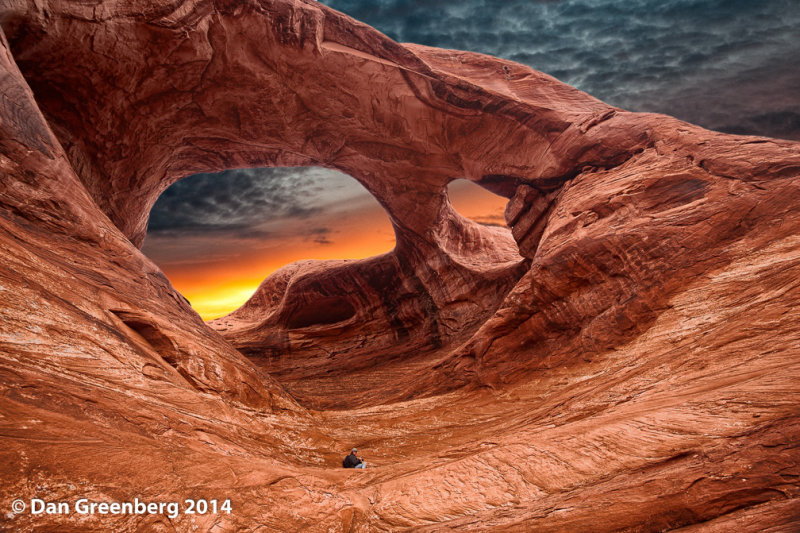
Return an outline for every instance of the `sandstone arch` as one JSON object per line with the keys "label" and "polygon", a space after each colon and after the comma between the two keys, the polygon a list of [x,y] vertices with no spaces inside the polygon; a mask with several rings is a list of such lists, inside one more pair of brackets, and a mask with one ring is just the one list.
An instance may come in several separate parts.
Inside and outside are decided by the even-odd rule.
{"label": "sandstone arch", "polygon": [[[36,495],[29,481],[36,476],[39,489],[69,494],[75,478],[85,481],[80,490],[102,493],[125,479],[129,490],[152,499],[173,500],[188,486],[213,486],[216,496],[235,490],[244,500],[237,515],[198,520],[201,528],[243,529],[257,523],[274,529],[309,526],[299,508],[323,528],[360,529],[669,529],[695,524],[702,530],[792,528],[797,516],[797,382],[798,143],[717,134],[669,118],[617,110],[531,69],[480,55],[399,44],[316,3],[300,1],[200,2],[5,3],[1,19],[4,32],[0,118],[3,306],[2,353],[4,444],[3,501]],[[474,264],[498,246],[497,238],[452,216],[439,194],[450,178],[463,175],[510,198],[507,216],[528,269],[489,317],[458,346],[425,365],[393,395],[440,392],[468,384],[488,386],[352,412],[310,413],[197,318],[137,248],[152,201],[171,181],[191,172],[255,165],[331,165],[359,178],[387,208],[403,244],[390,259],[409,266],[441,309],[452,303],[447,282],[436,292],[422,270],[447,260],[481,287],[487,270]],[[175,345],[175,361],[203,390],[150,376],[152,359],[116,325],[113,310],[142,318]],[[372,445],[380,474],[354,480],[330,469],[344,445],[360,435]],[[321,285],[334,265],[305,267],[308,283]],[[141,522],[116,518],[112,529],[135,530]],[[380,260],[358,266],[360,273],[380,272]],[[38,527],[31,517],[16,516],[19,529]]]}

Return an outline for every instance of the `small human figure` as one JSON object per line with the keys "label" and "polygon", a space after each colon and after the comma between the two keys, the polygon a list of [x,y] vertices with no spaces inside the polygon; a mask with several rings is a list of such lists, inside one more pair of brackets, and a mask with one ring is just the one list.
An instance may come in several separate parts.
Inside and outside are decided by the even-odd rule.
{"label": "small human figure", "polygon": [[356,455],[358,451],[357,448],[353,448],[350,454],[345,457],[342,464],[344,468],[353,468],[366,469],[366,462],[364,461]]}

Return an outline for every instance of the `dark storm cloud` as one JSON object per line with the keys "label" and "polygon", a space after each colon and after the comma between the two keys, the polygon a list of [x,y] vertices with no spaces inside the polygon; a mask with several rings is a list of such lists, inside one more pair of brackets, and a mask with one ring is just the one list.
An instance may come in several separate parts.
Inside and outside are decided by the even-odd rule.
{"label": "dark storm cloud", "polygon": [[157,233],[167,231],[177,232],[186,231],[194,232],[237,231],[252,227],[267,216],[274,218],[301,217],[309,215],[319,208],[307,204],[309,188],[313,187],[313,181],[304,178],[308,174],[305,169],[240,169],[214,174],[198,174],[175,183],[160,196],[151,213],[148,231]]}
{"label": "dark storm cloud", "polygon": [[[230,234],[242,238],[265,238],[276,232],[286,235],[286,228],[299,230],[303,226],[296,223],[323,213],[339,203],[368,194],[354,179],[337,172],[320,168],[297,168],[238,169],[215,174],[197,174],[175,183],[162,194],[151,212],[148,231],[152,235],[193,235]],[[315,238],[324,240],[327,231],[312,230]]]}
{"label": "dark storm cloud", "polygon": [[322,0],[327,4],[381,30],[395,40],[486,53],[523,63],[554,76],[613,105],[632,110],[665,113],[713,129],[736,133],[800,139],[800,3],[796,0],[559,0],[541,1],[519,0]]}

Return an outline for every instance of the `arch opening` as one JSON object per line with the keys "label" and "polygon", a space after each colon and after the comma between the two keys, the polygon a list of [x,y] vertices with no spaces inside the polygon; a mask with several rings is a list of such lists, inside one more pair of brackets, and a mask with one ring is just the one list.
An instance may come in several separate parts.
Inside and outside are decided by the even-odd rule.
{"label": "arch opening", "polygon": [[504,228],[508,229],[504,215],[508,199],[494,193],[472,181],[463,178],[459,178],[450,182],[447,187],[447,192],[451,206],[463,217],[483,225]]}
{"label": "arch opening", "polygon": [[[178,181],[162,193],[151,211],[147,235],[142,251],[156,263],[204,320],[211,320],[228,314],[241,307],[254,293],[265,278],[286,265],[303,260],[361,259],[390,251],[395,245],[394,231],[385,210],[357,180],[338,171],[317,167],[275,167],[269,168],[236,169],[215,173],[196,174]],[[308,317],[290,318],[293,324],[308,322]],[[328,321],[342,312],[328,313]]]}

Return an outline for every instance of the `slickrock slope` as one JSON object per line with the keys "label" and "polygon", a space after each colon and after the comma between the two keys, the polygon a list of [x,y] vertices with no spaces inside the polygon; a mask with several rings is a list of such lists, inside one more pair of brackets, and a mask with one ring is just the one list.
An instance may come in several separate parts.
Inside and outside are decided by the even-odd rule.
{"label": "slickrock slope", "polygon": [[[374,30],[312,1],[11,1],[2,3],[0,66],[0,303],[0,510],[4,528],[19,531],[470,531],[795,531],[800,529],[800,328],[800,143],[718,134],[663,116],[624,112],[521,65],[481,55],[394,43]],[[260,165],[317,165],[340,169],[361,181],[386,209],[398,234],[395,251],[366,261],[298,262],[272,275],[242,309],[207,326],[136,246],[143,241],[149,210],[163,189],[190,173]],[[12,499],[57,501],[232,499],[234,512],[214,515],[44,516],[10,513]],[[462,176],[508,198],[508,231],[476,225],[455,214],[446,196],[447,183]],[[364,472],[337,468],[352,445],[360,446],[371,466]]]}

